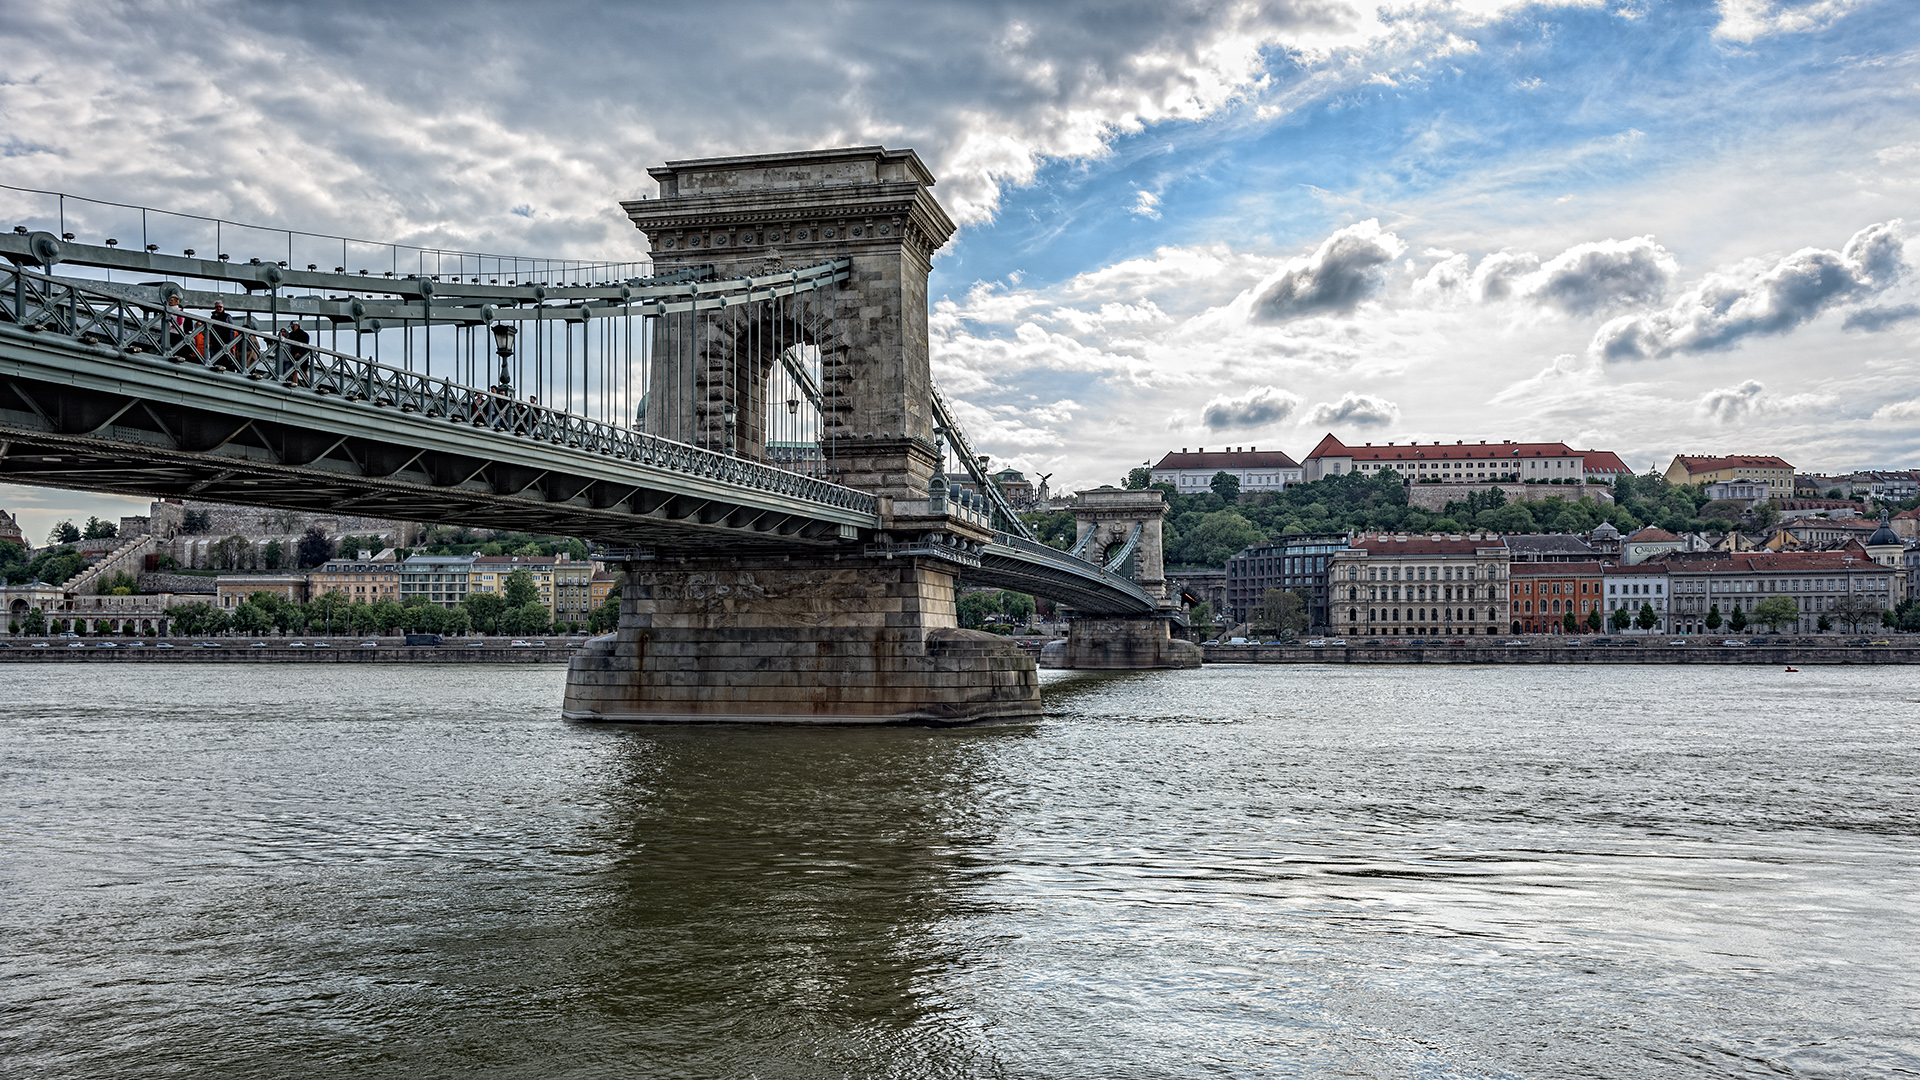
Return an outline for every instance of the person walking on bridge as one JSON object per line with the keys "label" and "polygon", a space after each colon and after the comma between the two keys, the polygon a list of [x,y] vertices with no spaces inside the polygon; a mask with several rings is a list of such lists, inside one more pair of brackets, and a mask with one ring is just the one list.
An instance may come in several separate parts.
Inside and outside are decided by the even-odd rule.
{"label": "person walking on bridge", "polygon": [[217,369],[228,370],[238,370],[238,365],[234,347],[237,336],[236,332],[230,328],[233,322],[230,314],[224,306],[223,301],[216,300],[210,318],[213,323],[225,325],[213,327],[214,344],[216,348],[216,355],[212,366]]}
{"label": "person walking on bridge", "polygon": [[309,350],[300,347],[310,342],[310,337],[297,318],[281,331],[281,336],[290,343],[289,352],[291,367],[287,381],[289,385],[302,385],[309,379],[308,362]]}

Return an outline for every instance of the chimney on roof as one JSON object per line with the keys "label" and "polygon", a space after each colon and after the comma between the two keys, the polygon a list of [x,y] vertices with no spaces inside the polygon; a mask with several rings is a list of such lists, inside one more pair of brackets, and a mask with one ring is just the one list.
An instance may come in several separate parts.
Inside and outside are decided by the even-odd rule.
{"label": "chimney on roof", "polygon": [[1180,452],[1183,454],[1187,453],[1187,448],[1183,447],[1182,447]]}

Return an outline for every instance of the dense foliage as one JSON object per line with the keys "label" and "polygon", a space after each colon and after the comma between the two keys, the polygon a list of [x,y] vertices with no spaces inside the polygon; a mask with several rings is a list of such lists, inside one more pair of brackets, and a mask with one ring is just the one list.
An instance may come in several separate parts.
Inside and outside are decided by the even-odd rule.
{"label": "dense foliage", "polygon": [[7,541],[0,541],[0,577],[11,583],[20,584],[37,580],[49,584],[62,584],[85,568],[86,561],[74,548],[65,546],[40,549],[31,559],[22,545]]}

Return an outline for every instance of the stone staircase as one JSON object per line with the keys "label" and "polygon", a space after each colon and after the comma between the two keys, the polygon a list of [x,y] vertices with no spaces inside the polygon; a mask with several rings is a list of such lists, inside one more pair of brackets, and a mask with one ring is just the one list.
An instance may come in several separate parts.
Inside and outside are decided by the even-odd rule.
{"label": "stone staircase", "polygon": [[144,568],[144,557],[156,550],[157,539],[150,535],[130,538],[62,586],[70,596],[96,594],[105,583],[120,572],[137,579]]}

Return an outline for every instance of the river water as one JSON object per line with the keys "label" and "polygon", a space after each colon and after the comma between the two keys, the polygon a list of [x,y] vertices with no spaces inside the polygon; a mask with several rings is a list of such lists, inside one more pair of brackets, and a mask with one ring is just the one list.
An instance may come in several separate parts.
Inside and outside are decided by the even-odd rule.
{"label": "river water", "polygon": [[1920,681],[1911,670],[1815,668],[1796,675],[1725,668],[1215,667],[1192,672],[1050,677],[1044,722],[969,730],[583,728],[556,720],[563,672],[553,667],[8,665],[0,711],[0,1073],[26,1077],[1217,1077],[1867,1077],[1920,1075]]}

